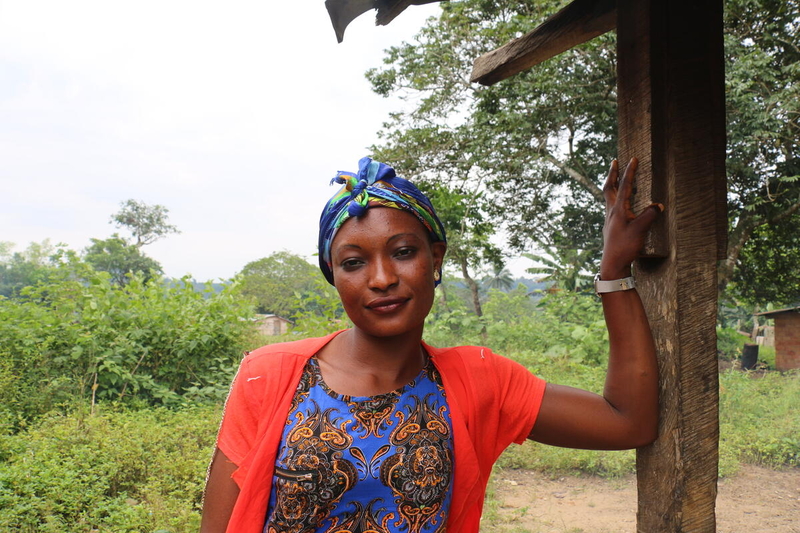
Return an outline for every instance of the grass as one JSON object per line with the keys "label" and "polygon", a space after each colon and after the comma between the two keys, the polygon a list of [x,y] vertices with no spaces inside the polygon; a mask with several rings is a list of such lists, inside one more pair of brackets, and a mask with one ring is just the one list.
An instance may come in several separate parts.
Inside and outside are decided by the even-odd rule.
{"label": "grass", "polygon": [[[106,410],[92,416],[79,411],[69,416],[46,417],[17,435],[0,435],[0,530],[28,532],[68,531],[173,532],[196,531],[199,520],[200,496],[220,414],[219,407],[178,410],[156,409],[128,410]],[[772,467],[800,467],[800,417],[796,416],[800,394],[800,372],[744,372],[733,370],[720,374],[721,475],[730,475],[742,462]],[[634,470],[634,452],[602,452],[561,449],[529,442],[522,446],[513,446],[499,459],[498,468],[534,469],[554,476],[584,473],[616,478]],[[598,391],[602,388],[604,372],[599,368],[523,352],[518,359],[548,380]],[[497,524],[497,532],[520,532],[521,513],[501,520],[493,489],[490,485],[485,510],[485,525]]]}

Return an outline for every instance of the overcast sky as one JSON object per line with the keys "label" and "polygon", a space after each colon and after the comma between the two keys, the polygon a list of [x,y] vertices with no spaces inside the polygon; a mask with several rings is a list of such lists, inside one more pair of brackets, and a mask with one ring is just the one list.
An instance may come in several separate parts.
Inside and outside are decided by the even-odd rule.
{"label": "overcast sky", "polygon": [[384,48],[412,39],[427,17],[438,14],[439,5],[413,6],[387,27],[375,27],[373,11],[352,22],[342,44],[337,44],[323,0],[160,1],[0,0],[0,241],[15,242],[17,251],[47,238],[81,251],[92,238],[106,238],[117,230],[107,221],[126,198],[167,206],[171,222],[182,231],[144,249],[161,263],[168,277],[190,274],[200,281],[230,278],[248,262],[284,248],[314,261],[318,216],[324,202],[336,189],[327,185],[336,170],[354,170],[390,111],[398,109],[401,102],[372,94],[363,72],[381,64]]}

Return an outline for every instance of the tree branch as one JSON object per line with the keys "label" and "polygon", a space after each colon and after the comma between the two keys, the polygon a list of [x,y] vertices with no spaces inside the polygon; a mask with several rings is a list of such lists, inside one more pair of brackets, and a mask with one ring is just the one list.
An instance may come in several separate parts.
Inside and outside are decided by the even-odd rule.
{"label": "tree branch", "polygon": [[599,202],[604,202],[604,197],[601,189],[591,180],[573,168],[563,163],[547,151],[543,150],[544,158],[556,166],[568,175],[568,176],[581,185]]}
{"label": "tree branch", "polygon": [[741,217],[735,228],[731,231],[726,259],[721,262],[718,271],[718,286],[720,291],[724,290],[732,277],[740,253],[747,241],[758,226],[777,223],[786,218],[800,211],[800,199],[782,211],[769,218]]}

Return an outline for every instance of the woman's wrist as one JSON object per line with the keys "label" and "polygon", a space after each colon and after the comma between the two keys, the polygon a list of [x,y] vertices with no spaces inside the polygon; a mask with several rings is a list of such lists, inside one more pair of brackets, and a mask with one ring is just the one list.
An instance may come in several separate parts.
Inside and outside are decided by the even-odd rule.
{"label": "woman's wrist", "polygon": [[600,280],[614,280],[621,279],[632,276],[632,271],[631,264],[623,267],[615,266],[617,267],[606,266],[601,263],[600,272]]}

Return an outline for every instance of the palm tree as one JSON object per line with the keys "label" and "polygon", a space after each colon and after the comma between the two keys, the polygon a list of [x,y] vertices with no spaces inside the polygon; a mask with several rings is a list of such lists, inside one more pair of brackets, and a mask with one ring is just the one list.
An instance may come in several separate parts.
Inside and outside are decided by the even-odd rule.
{"label": "palm tree", "polygon": [[534,261],[539,264],[525,270],[530,274],[546,274],[539,281],[552,282],[553,287],[573,292],[580,292],[587,289],[591,286],[593,276],[588,273],[592,267],[593,250],[586,250],[552,247],[546,247],[543,254],[524,253],[523,256]]}
{"label": "palm tree", "polygon": [[487,275],[482,279],[482,283],[486,289],[511,290],[514,286],[514,279],[508,269],[502,266],[499,270],[496,266],[493,270],[493,274]]}

